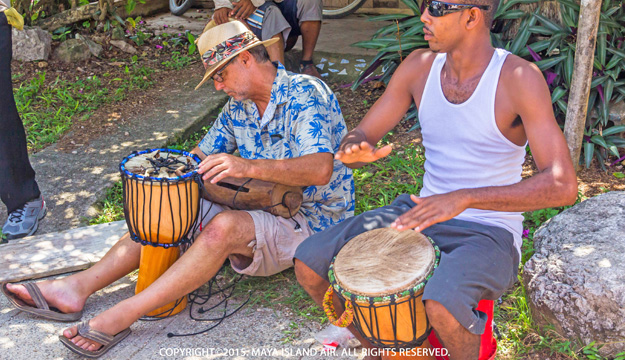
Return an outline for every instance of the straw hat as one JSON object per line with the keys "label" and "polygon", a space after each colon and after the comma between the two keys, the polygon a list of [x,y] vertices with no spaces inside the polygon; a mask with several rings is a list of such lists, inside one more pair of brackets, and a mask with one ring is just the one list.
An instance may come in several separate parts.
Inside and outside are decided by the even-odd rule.
{"label": "straw hat", "polygon": [[216,25],[213,19],[204,29],[204,31],[196,41],[197,47],[206,71],[202,81],[197,85],[196,90],[207,81],[211,78],[215,71],[235,56],[244,51],[259,45],[269,46],[277,42],[278,38],[272,38],[265,41],[260,41],[244,24],[239,21],[234,20],[220,25]]}

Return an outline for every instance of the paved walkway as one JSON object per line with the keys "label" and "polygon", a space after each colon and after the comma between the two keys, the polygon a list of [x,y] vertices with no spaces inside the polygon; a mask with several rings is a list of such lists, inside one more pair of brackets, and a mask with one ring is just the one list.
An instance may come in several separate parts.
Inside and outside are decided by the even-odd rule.
{"label": "paved walkway", "polygon": [[[93,213],[92,206],[119,177],[117,167],[121,159],[135,150],[163,146],[178,135],[208,123],[226,100],[225,95],[218,93],[209,85],[196,92],[191,91],[201,78],[201,73],[171,86],[170,90],[164,92],[151,112],[143,114],[129,125],[92,141],[74,154],[62,152],[53,145],[34,155],[31,159],[50,210],[40,229],[39,234],[61,231],[80,226],[81,219]],[[190,320],[186,312],[159,322],[140,322],[132,326],[133,334],[108,354],[104,359],[152,359],[156,358],[179,359],[267,359],[284,358],[307,359],[320,358],[321,347],[312,336],[321,328],[315,323],[269,309],[248,306],[208,333],[196,336],[167,338],[167,332],[194,332],[205,326]],[[59,343],[57,335],[68,325],[41,320],[13,309],[4,297],[0,295],[0,351],[3,357],[19,360],[77,358]],[[346,19],[324,21],[315,59],[320,64],[325,64],[322,73],[327,73],[326,78],[338,81],[351,81],[363,62],[369,61],[374,53],[348,47],[352,42],[368,39],[379,26],[360,16],[353,16]],[[126,277],[97,293],[87,302],[85,313],[86,320],[134,293],[134,278]],[[201,19],[193,19],[200,14],[191,12],[189,16],[178,18],[165,14],[146,20],[159,29],[167,23],[170,28],[174,22],[197,33],[207,21],[205,13]],[[197,352],[164,357],[173,353],[173,349],[201,349]],[[339,352],[335,359],[356,359],[353,353],[343,355]],[[3,207],[0,211],[0,223],[7,218]],[[288,62],[297,60],[298,52],[292,52]],[[293,341],[284,341],[293,333],[297,335]],[[223,354],[225,348],[231,354]],[[265,351],[262,356],[258,351]]]}

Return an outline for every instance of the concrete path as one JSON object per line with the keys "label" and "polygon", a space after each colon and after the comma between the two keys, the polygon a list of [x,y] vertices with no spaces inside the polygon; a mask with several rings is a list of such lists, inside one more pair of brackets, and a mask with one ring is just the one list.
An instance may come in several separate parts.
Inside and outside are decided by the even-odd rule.
{"label": "concrete path", "polygon": [[[153,111],[143,114],[128,127],[122,127],[92,142],[75,153],[65,153],[51,146],[36,154],[31,159],[50,210],[40,229],[39,234],[61,231],[79,226],[82,218],[93,213],[92,205],[104,194],[104,190],[119,179],[117,167],[121,159],[135,150],[162,146],[180,134],[196,130],[207,123],[226,100],[225,96],[216,92],[211,86],[204,86],[198,93],[191,90],[200,81],[201,73],[190,78],[182,80],[163,93]],[[319,358],[356,359],[355,350],[343,354],[340,349],[335,356],[321,355],[321,346],[313,339],[320,326],[289,313],[282,313],[269,309],[248,306],[209,332],[196,336],[167,338],[166,333],[192,332],[204,329],[206,324],[191,321],[186,311],[170,319],[157,322],[139,322],[132,327],[133,333],[103,359],[315,359]],[[60,344],[57,337],[66,324],[42,320],[13,309],[4,297],[0,295],[0,357],[18,360],[47,359],[78,359]],[[368,62],[375,53],[349,47],[354,42],[367,39],[381,26],[360,16],[353,16],[345,19],[324,21],[315,59],[318,64],[324,64],[327,79],[342,82],[352,81],[364,62]],[[86,306],[84,319],[88,319],[134,294],[134,277],[128,276],[92,296]],[[188,16],[177,18],[166,14],[147,19],[149,24],[158,28],[166,24],[171,28],[174,21],[179,22],[178,26],[199,33],[207,21],[208,12],[196,19],[199,13],[190,12]],[[299,54],[295,51],[290,53],[288,63],[297,63]],[[3,207],[0,211],[0,223],[7,218]]]}

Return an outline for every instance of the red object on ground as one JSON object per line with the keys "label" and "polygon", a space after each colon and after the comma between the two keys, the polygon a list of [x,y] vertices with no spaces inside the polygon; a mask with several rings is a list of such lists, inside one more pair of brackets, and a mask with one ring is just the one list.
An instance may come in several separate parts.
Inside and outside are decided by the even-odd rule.
{"label": "red object on ground", "polygon": [[[477,310],[481,311],[487,314],[488,319],[485,328],[485,332],[481,337],[481,341],[479,355],[479,360],[494,360],[497,350],[497,342],[493,335],[493,328],[492,324],[493,320],[494,304],[494,300],[481,300],[478,304]],[[433,330],[428,338],[433,349],[434,348],[444,348],[439,342]],[[447,356],[442,357],[436,356],[436,360],[449,360]]]}

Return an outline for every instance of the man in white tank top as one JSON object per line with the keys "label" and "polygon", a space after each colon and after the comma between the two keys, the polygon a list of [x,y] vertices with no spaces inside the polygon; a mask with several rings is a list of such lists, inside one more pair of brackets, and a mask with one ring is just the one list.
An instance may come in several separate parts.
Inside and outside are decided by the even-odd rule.
{"label": "man in white tank top", "polygon": [[[413,101],[418,107],[426,158],[423,190],[419,195],[402,195],[390,205],[359,215],[321,233],[316,234],[302,243],[295,254],[297,279],[319,304],[327,287],[327,266],[343,245],[359,233],[378,227],[390,226],[396,229],[422,231],[436,242],[442,253],[440,265],[426,285],[423,298],[428,318],[452,359],[478,359],[480,340],[485,324],[484,314],[475,309],[481,299],[496,299],[515,282],[519,264],[522,226],[522,212],[574,203],[577,193],[577,180],[564,137],[554,117],[549,89],[538,67],[501,49],[493,49],[489,31],[499,0],[470,0],[445,3],[432,0],[421,18],[430,48],[414,51],[398,67],[385,92],[355,129],[344,138],[335,157],[354,169],[387,156],[392,150],[390,146],[375,148],[379,140],[398,124]],[[522,180],[521,171],[528,142],[539,172],[531,178]]]}

